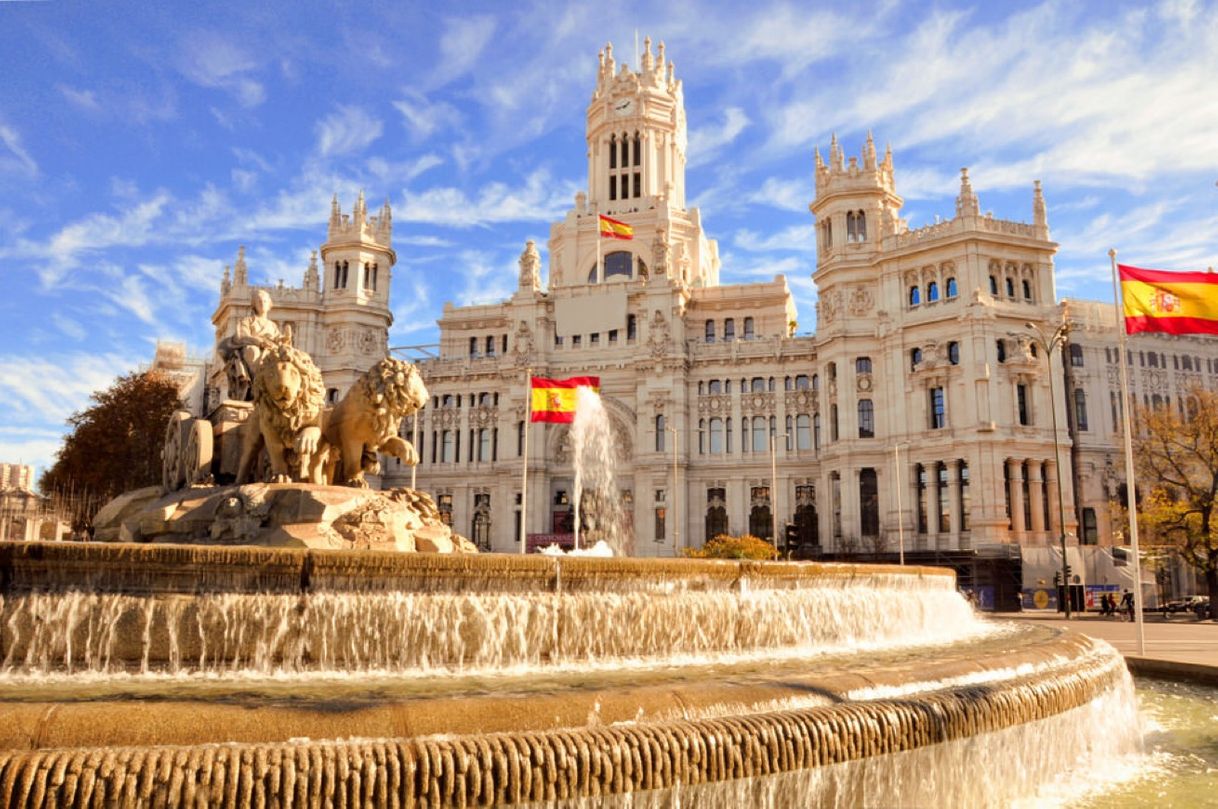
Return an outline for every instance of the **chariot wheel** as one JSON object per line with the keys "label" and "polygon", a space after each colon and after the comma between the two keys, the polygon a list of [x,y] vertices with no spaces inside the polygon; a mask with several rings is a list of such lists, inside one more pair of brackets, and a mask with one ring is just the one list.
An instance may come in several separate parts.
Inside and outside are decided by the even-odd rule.
{"label": "chariot wheel", "polygon": [[183,458],[185,425],[191,418],[190,414],[182,409],[172,414],[166,427],[164,444],[162,450],[162,484],[166,491],[171,492],[179,490],[184,485]]}
{"label": "chariot wheel", "polygon": [[185,485],[190,486],[205,483],[210,479],[214,445],[212,424],[205,419],[193,419],[186,428],[185,447],[182,457],[181,467]]}

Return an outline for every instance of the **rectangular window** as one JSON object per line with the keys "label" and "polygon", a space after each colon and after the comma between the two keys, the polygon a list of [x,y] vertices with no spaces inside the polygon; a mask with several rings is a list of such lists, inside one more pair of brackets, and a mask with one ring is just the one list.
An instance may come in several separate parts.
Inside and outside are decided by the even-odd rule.
{"label": "rectangular window", "polygon": [[442,443],[441,457],[440,460],[443,463],[450,463],[453,461],[454,439],[454,433],[450,430],[444,430],[441,437]]}
{"label": "rectangular window", "polygon": [[599,345],[600,335],[599,333],[592,333],[590,336],[590,345],[594,346]]}
{"label": "rectangular window", "polygon": [[801,414],[796,419],[796,449],[802,451],[812,449],[811,428],[810,429],[811,418],[806,414]]}
{"label": "rectangular window", "polygon": [[614,329],[608,331],[608,340],[609,344],[616,344],[618,340],[618,329]]}
{"label": "rectangular window", "polygon": [[573,349],[574,348],[580,347],[581,343],[582,335],[573,335],[571,341]]}
{"label": "rectangular window", "polygon": [[641,191],[641,173],[636,171],[633,175],[633,197],[638,198],[642,196]]}
{"label": "rectangular window", "polygon": [[830,442],[835,442],[839,440],[838,407],[836,404],[830,404]]}
{"label": "rectangular window", "polygon": [[617,200],[617,178],[614,174],[609,177],[609,200]]}
{"label": "rectangular window", "polygon": [[657,544],[665,542],[666,528],[666,508],[662,506],[654,508],[654,540]]}
{"label": "rectangular window", "polygon": [[950,523],[948,489],[948,471],[945,463],[941,462],[937,466],[937,510],[938,516],[937,529],[939,533],[950,533]]}
{"label": "rectangular window", "polygon": [[944,388],[940,387],[935,387],[930,389],[929,395],[930,403],[930,425],[931,429],[943,429],[946,425],[945,402]]}
{"label": "rectangular window", "polygon": [[478,357],[477,342],[477,337],[469,337],[469,357]]}
{"label": "rectangular window", "polygon": [[478,462],[486,462],[492,460],[492,430],[484,428],[479,431]]}
{"label": "rectangular window", "polygon": [[1018,423],[1027,427],[1030,423],[1030,414],[1028,404],[1027,386],[1019,383],[1016,387]]}
{"label": "rectangular window", "polygon": [[959,516],[960,532],[967,532],[969,529],[969,510],[970,506],[969,491],[969,470],[966,462],[959,461],[958,473],[959,475]]}
{"label": "rectangular window", "polygon": [[634,342],[637,337],[637,322],[635,314],[629,314],[627,317],[627,334],[626,336],[627,342]]}
{"label": "rectangular window", "polygon": [[925,535],[928,531],[928,524],[926,504],[926,498],[928,483],[926,468],[919,463],[915,468],[915,478],[917,490],[917,532]]}

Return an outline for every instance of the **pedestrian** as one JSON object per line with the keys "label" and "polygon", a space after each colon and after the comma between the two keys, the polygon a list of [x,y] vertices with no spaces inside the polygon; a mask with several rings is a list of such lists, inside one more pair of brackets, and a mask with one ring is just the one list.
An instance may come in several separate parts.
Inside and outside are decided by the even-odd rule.
{"label": "pedestrian", "polygon": [[1121,610],[1127,614],[1130,621],[1134,621],[1134,596],[1132,592],[1126,589],[1121,601]]}
{"label": "pedestrian", "polygon": [[1106,616],[1110,614],[1110,607],[1107,593],[1102,593],[1101,598],[1100,613],[1102,616]]}

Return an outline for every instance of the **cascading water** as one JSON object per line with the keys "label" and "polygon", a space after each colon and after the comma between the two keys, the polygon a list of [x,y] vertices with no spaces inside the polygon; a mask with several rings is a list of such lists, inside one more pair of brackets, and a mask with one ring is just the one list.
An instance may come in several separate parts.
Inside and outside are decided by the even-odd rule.
{"label": "cascading water", "polygon": [[[631,533],[622,505],[616,477],[616,448],[610,419],[599,394],[591,388],[581,386],[577,391],[577,403],[570,435],[574,473],[575,518],[577,537],[580,545],[589,546],[598,541],[605,541],[617,556],[629,554]],[[581,524],[587,528],[581,532]]]}

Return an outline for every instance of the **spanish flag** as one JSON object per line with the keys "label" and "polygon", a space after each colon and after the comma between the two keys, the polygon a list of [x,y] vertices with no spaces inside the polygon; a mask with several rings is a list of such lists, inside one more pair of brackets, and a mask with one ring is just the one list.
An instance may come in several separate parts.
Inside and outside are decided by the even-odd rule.
{"label": "spanish flag", "polygon": [[600,236],[604,238],[611,238],[623,240],[633,240],[633,227],[627,224],[603,215],[598,215]]}
{"label": "spanish flag", "polygon": [[599,376],[581,376],[560,380],[534,377],[530,379],[531,399],[531,422],[572,423],[574,419],[579,387],[586,387],[599,392]]}
{"label": "spanish flag", "polygon": [[1145,269],[1124,265],[1118,265],[1126,333],[1159,332],[1174,334],[1218,334],[1218,274],[1206,272],[1180,272]]}

